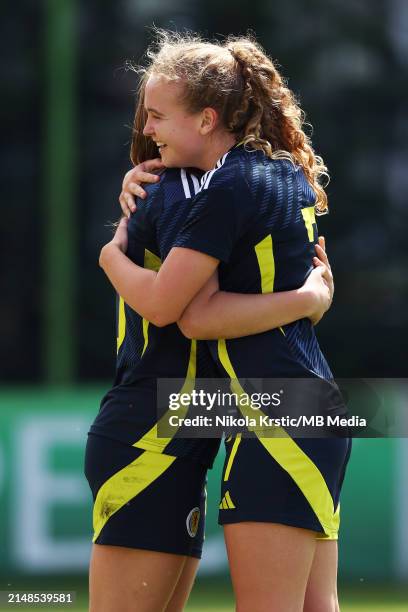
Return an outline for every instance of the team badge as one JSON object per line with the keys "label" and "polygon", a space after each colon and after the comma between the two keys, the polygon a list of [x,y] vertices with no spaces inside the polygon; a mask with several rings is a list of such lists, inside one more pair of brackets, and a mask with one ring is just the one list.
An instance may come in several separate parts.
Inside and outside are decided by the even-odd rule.
{"label": "team badge", "polygon": [[189,513],[186,520],[186,524],[187,530],[189,535],[193,538],[196,536],[198,529],[200,518],[200,510],[198,507],[194,507]]}

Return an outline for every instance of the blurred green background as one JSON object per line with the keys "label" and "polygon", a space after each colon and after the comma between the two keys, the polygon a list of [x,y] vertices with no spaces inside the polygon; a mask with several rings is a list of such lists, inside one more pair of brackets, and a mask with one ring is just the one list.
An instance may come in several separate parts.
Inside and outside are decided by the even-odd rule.
{"label": "blurred green background", "polygon": [[[123,174],[130,168],[129,151],[136,75],[125,69],[126,61],[140,62],[147,44],[151,24],[178,30],[191,29],[212,37],[253,30],[269,54],[276,58],[314,128],[313,139],[316,151],[323,155],[333,177],[328,188],[331,215],[320,219],[320,233],[325,234],[336,281],[336,302],[319,327],[319,339],[337,377],[403,378],[407,376],[407,274],[408,108],[406,102],[408,67],[408,6],[405,0],[224,0],[222,5],[214,0],[118,0],[112,3],[105,0],[24,0],[2,6],[1,30],[3,89],[1,103],[3,155],[0,167],[3,197],[1,231],[3,288],[0,309],[0,588],[69,589],[79,592],[79,604],[86,610],[86,573],[91,537],[90,494],[81,470],[86,431],[113,376],[115,352],[114,294],[97,264],[99,250],[112,233],[108,225],[120,215],[117,201]],[[406,586],[408,575],[408,445],[406,439],[378,440],[356,440],[342,499],[342,533],[340,543],[340,575],[342,610],[408,610]],[[189,610],[233,610],[221,532],[216,525],[220,456],[209,480],[209,513],[205,556]],[[406,408],[405,395],[397,390],[393,401]]]}
{"label": "blurred green background", "polygon": [[[42,389],[34,388],[2,390],[0,394],[0,500],[1,513],[0,530],[0,591],[9,589],[50,590],[54,589],[77,591],[79,604],[86,606],[86,575],[92,534],[91,523],[91,496],[82,471],[86,435],[104,388],[95,386],[83,386],[79,388]],[[386,439],[356,439],[342,497],[342,524],[340,542],[340,594],[342,602],[355,606],[343,610],[398,610],[407,609],[397,605],[408,601],[406,582],[408,571],[408,498],[406,480],[408,461],[408,446],[403,438]],[[217,524],[219,489],[223,457],[220,451],[208,481],[208,508],[205,549],[194,596],[191,601],[191,610],[202,609],[233,610],[233,603],[221,528]],[[389,395],[390,408],[404,400],[402,392]]]}

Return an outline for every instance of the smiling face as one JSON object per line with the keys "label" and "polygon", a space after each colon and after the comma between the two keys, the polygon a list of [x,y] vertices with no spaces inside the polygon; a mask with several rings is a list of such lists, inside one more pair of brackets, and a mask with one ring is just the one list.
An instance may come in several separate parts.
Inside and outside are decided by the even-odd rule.
{"label": "smiling face", "polygon": [[147,114],[147,120],[143,131],[144,135],[152,138],[156,143],[159,149],[163,163],[168,167],[202,167],[202,161],[205,137],[203,133],[203,114],[200,112],[192,114],[187,110],[181,100],[182,90],[182,85],[169,80],[159,75],[151,75],[146,84],[144,96],[144,103]]}

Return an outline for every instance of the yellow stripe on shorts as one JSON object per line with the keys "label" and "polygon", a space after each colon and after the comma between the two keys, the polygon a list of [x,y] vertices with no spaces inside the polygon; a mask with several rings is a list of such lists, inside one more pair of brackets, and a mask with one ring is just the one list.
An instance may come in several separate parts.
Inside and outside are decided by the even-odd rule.
{"label": "yellow stripe on shorts", "polygon": [[232,466],[233,463],[240,443],[241,442],[242,434],[238,434],[234,441],[234,443],[229,457],[224,476],[224,481],[228,481]]}
{"label": "yellow stripe on shorts", "polygon": [[175,461],[176,457],[157,453],[148,453],[144,452],[132,462],[116,473],[105,482],[98,491],[94,505],[93,512],[93,523],[94,533],[93,542],[95,542],[103,528],[111,516],[119,510],[132,499],[149,486],[162,474],[169,468],[171,464]]}
{"label": "yellow stripe on shorts", "polygon": [[[174,413],[168,410],[161,418],[144,436],[136,441],[132,446],[157,453],[163,453],[166,447],[174,437],[158,437],[158,429],[160,425],[164,426],[168,421],[170,414]],[[183,386],[180,391],[180,394],[191,394],[195,386],[196,372],[197,341],[192,339],[191,343],[190,354],[186,377]],[[177,415],[181,420],[186,414],[190,405],[184,406],[178,410]]]}
{"label": "yellow stripe on shorts", "polygon": [[[339,525],[339,508],[335,511],[332,497],[322,474],[318,468],[313,462],[287,433],[282,427],[276,427],[276,437],[262,437],[256,427],[252,429],[260,442],[268,452],[293,479],[307,500],[322,526],[328,538],[336,539]],[[231,380],[231,390],[238,395],[247,395],[238,380],[227,351],[226,340],[218,340],[218,354],[221,362]],[[244,403],[238,403],[242,414],[254,419],[254,412]],[[262,411],[258,410],[255,413],[263,415]]]}
{"label": "yellow stripe on shorts", "polygon": [[227,491],[224,496],[219,506],[219,509],[227,510],[230,509],[235,509],[236,507],[232,501],[229,491]]}
{"label": "yellow stripe on shorts", "polygon": [[229,491],[228,490],[225,494],[225,499],[229,508],[231,509],[235,509],[235,506],[233,502],[232,501]]}

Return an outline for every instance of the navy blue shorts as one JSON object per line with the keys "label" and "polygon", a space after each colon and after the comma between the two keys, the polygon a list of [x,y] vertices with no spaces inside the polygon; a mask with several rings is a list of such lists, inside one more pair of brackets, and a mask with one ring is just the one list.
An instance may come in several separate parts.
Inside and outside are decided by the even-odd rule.
{"label": "navy blue shorts", "polygon": [[351,449],[351,438],[293,439],[289,437],[271,438],[243,438],[239,435],[226,441],[226,454],[221,487],[221,502],[219,508],[219,523],[223,525],[248,521],[278,523],[316,531],[318,539],[337,539],[340,520],[340,493]]}
{"label": "navy blue shorts", "polygon": [[85,457],[85,474],[92,492],[94,503],[93,511],[94,543],[108,545],[122,546],[200,558],[204,539],[206,467],[196,462],[160,453],[145,451],[109,438],[89,433]]}

